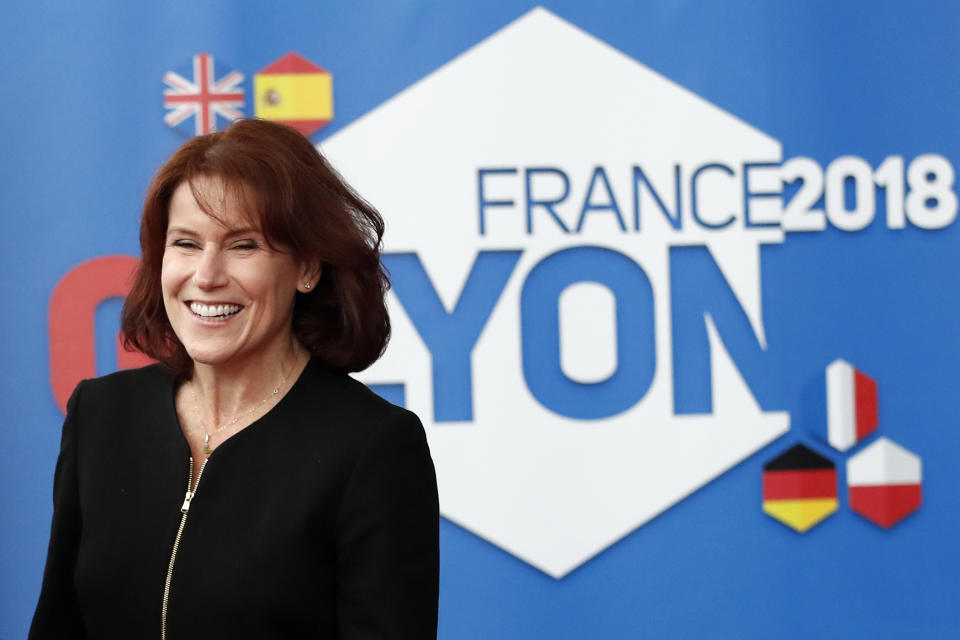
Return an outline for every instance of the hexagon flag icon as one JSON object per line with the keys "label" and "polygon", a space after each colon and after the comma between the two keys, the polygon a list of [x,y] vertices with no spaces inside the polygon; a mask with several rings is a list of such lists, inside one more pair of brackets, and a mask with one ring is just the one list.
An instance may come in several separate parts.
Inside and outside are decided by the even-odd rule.
{"label": "hexagon flag icon", "polygon": [[294,52],[290,52],[256,73],[254,77],[255,115],[259,118],[281,122],[288,125],[309,136],[329,123],[333,117],[333,79],[330,72]]}
{"label": "hexagon flag icon", "polygon": [[918,456],[886,438],[879,439],[852,457],[847,462],[847,477],[850,505],[852,510],[883,528],[890,528],[918,508],[922,501],[922,461]]}
{"label": "hexagon flag icon", "polygon": [[802,534],[837,510],[837,482],[835,465],[829,460],[801,444],[797,444],[772,460],[764,466],[762,482],[763,486],[763,512]]}
{"label": "hexagon flag icon", "polygon": [[839,451],[846,451],[875,431],[878,425],[877,382],[842,359],[837,359],[826,368],[828,442]]}

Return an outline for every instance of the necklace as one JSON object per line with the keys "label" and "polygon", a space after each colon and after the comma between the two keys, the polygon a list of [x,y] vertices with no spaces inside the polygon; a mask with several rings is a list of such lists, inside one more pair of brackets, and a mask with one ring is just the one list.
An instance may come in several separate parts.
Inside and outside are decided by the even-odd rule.
{"label": "necklace", "polygon": [[190,390],[194,403],[194,409],[199,424],[204,433],[204,454],[209,457],[212,452],[210,445],[210,437],[228,427],[235,425],[242,419],[250,415],[272,399],[276,398],[285,384],[290,374],[297,368],[300,358],[298,357],[293,366],[268,395],[248,409],[243,412],[236,415],[230,420],[210,430],[205,429],[202,421],[198,398],[194,386],[193,381],[190,382]]}

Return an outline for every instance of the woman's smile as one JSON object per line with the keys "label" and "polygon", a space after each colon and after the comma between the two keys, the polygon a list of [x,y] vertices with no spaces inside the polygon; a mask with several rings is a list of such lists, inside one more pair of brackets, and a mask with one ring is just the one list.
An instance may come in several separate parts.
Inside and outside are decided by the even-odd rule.
{"label": "woman's smile", "polygon": [[222,325],[239,314],[244,309],[243,305],[231,303],[213,302],[187,301],[186,304],[191,311],[199,321],[216,326]]}

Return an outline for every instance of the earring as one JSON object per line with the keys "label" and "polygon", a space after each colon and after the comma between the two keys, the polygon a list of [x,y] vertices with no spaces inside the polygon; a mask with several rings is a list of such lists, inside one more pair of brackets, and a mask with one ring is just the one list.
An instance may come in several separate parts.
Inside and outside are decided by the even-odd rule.
{"label": "earring", "polygon": [[312,286],[308,281],[308,283],[304,283],[306,284],[304,285],[307,290],[311,289],[311,285]]}

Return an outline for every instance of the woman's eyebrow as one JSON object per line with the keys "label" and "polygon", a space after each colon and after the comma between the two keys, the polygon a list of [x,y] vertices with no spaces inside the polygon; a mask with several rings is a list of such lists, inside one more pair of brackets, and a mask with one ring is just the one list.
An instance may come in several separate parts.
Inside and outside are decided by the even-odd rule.
{"label": "woman's eyebrow", "polygon": [[185,227],[175,226],[167,229],[167,236],[177,233],[175,234],[195,235],[194,231]]}
{"label": "woman's eyebrow", "polygon": [[262,233],[260,229],[256,227],[246,227],[244,228],[227,230],[226,237],[231,237],[239,235],[250,234],[260,234]]}
{"label": "woman's eyebrow", "polygon": [[[256,227],[243,227],[245,228],[231,229],[226,231],[224,236],[229,237],[248,234],[262,234],[262,231]],[[167,233],[168,236],[172,234],[197,235],[195,231],[185,227],[176,226],[168,228]]]}

